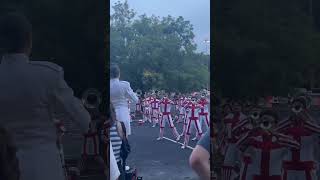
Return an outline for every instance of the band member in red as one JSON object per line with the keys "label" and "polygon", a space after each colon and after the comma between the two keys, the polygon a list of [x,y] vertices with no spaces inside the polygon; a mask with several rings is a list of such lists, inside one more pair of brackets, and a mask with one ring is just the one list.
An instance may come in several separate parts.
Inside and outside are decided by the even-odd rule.
{"label": "band member in red", "polygon": [[140,96],[138,96],[139,99],[137,103],[136,104],[136,113],[140,113],[142,109],[142,102]]}
{"label": "band member in red", "polygon": [[98,156],[99,154],[99,134],[97,131],[96,123],[92,121],[90,124],[90,128],[88,132],[84,134],[83,133],[84,139],[84,140],[82,152],[82,156],[86,158],[87,157],[90,155]]}
{"label": "band member in red", "polygon": [[183,102],[181,103],[182,107],[181,109],[184,117],[183,118],[184,122],[183,120],[183,131],[181,135],[179,136],[185,136],[187,128],[188,123],[187,116],[189,112],[189,109],[187,108],[190,104],[191,106],[192,101],[191,103],[191,96],[187,97],[189,98],[185,98]]}
{"label": "band member in red", "polygon": [[202,105],[201,106],[199,114],[200,123],[200,127],[202,127],[202,124],[205,123],[208,130],[210,128],[209,117],[209,107],[210,103],[209,102],[206,98],[205,94],[203,93],[202,92],[201,97],[198,103],[198,104]]}
{"label": "band member in red", "polygon": [[225,160],[223,170],[223,180],[232,180],[232,169],[229,167],[234,167],[237,160],[241,160],[240,180],[282,180],[281,173],[282,161],[285,159],[289,149],[298,149],[300,146],[300,144],[290,137],[274,131],[274,127],[275,128],[278,121],[278,115],[274,111],[270,110],[266,110],[261,113],[261,117],[259,120],[259,126],[251,130],[247,133],[240,139],[236,143],[238,153],[234,154],[237,158]]}
{"label": "band member in red", "polygon": [[202,131],[200,126],[199,117],[199,113],[201,106],[198,105],[196,101],[196,97],[192,97],[191,101],[192,102],[187,104],[186,109],[188,109],[187,120],[187,126],[185,135],[184,142],[183,146],[180,148],[184,148],[183,149],[188,145],[190,136],[191,134],[191,126],[192,124],[196,127],[197,133],[196,131],[198,139],[200,139],[202,135]]}
{"label": "band member in red", "polygon": [[318,180],[316,173],[316,153],[319,147],[319,144],[313,142],[318,142],[319,137],[320,133],[320,126],[316,124],[316,123],[309,114],[308,109],[308,103],[306,97],[301,96],[295,99],[294,99],[291,105],[292,109],[292,113],[290,117],[282,121],[277,131],[285,134],[290,136],[300,143],[301,145],[300,149],[291,149],[288,155],[289,157],[284,161],[283,166],[283,180]]}
{"label": "band member in red", "polygon": [[143,101],[144,112],[143,116],[143,120],[144,122],[149,121],[150,123],[152,122],[151,119],[151,105],[152,97],[147,93],[145,93],[145,99]]}
{"label": "band member in red", "polygon": [[183,122],[184,122],[185,116],[184,112],[184,108],[183,103],[184,103],[186,99],[182,94],[178,100],[178,111],[179,109],[178,121],[177,121],[178,123]]}
{"label": "band member in red", "polygon": [[158,113],[159,115],[159,103],[160,101],[156,98],[156,94],[151,95],[153,96],[151,103],[150,101],[151,107],[151,118],[153,125],[152,127],[155,127],[159,119],[157,118],[159,118]]}
{"label": "band member in red", "polygon": [[163,99],[160,102],[160,112],[162,113],[162,117],[160,119],[160,131],[159,138],[156,140],[160,140],[163,139],[165,125],[166,123],[167,122],[172,130],[173,134],[176,139],[176,141],[178,141],[180,140],[180,136],[178,132],[177,131],[176,127],[174,125],[171,114],[171,106],[175,105],[174,104],[174,102],[169,99],[166,94],[165,94]]}
{"label": "band member in red", "polygon": [[247,118],[242,112],[242,106],[240,102],[238,101],[233,101],[232,106],[232,110],[234,110],[230,113],[225,117],[224,116],[223,122],[225,127],[222,132],[222,140],[220,141],[219,150],[222,154],[223,155],[225,155],[224,163],[224,167],[222,168],[232,170],[231,173],[230,177],[231,176],[235,177],[237,173],[234,166],[229,164],[229,162],[232,162],[236,160],[236,151],[237,153],[236,143],[239,137],[239,136],[233,133],[232,129],[238,125],[238,123],[242,121]]}

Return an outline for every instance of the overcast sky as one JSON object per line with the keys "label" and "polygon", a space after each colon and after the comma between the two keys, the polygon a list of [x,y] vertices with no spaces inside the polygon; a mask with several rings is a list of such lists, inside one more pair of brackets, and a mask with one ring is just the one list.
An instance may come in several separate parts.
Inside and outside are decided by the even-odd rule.
{"label": "overcast sky", "polygon": [[[202,42],[206,39],[210,39],[210,0],[128,0],[128,2],[130,9],[133,9],[140,15],[145,13],[149,16],[154,15],[162,17],[169,15],[175,17],[182,16],[186,20],[190,21],[194,28],[194,32],[195,36],[194,40],[198,47],[198,51],[202,52],[206,52],[207,48],[206,47],[206,43]],[[110,0],[111,14],[113,11],[112,6],[119,0]],[[208,46],[208,53],[210,48]],[[124,0],[119,1],[124,2]]]}

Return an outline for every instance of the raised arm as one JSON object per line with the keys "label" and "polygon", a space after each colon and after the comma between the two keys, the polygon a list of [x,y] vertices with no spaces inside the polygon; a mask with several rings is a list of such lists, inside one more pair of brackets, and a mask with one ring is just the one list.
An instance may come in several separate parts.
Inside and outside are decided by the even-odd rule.
{"label": "raised arm", "polygon": [[134,93],[131,87],[129,82],[123,81],[124,87],[125,85],[126,96],[136,104],[139,100],[139,99],[135,92]]}

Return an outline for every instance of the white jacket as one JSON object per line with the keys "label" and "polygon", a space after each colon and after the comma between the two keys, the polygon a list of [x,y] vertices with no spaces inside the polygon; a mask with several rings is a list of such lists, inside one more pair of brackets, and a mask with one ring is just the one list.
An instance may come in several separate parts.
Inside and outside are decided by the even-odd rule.
{"label": "white jacket", "polygon": [[120,80],[116,78],[117,79],[111,79],[110,82],[110,100],[113,105],[115,109],[116,115],[117,120],[124,122],[124,124],[126,128],[127,135],[131,135],[130,118],[130,113],[128,107],[128,98],[132,103],[136,104],[139,100],[137,96],[133,91],[131,87],[130,88],[130,83],[125,81],[120,81]]}

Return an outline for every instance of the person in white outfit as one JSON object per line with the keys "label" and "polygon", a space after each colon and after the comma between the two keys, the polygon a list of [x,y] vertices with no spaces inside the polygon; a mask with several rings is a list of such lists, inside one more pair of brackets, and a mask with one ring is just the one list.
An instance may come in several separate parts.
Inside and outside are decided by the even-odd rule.
{"label": "person in white outfit", "polygon": [[132,103],[136,104],[139,100],[137,96],[133,91],[131,87],[129,82],[125,81],[121,81],[119,80],[120,76],[120,70],[117,64],[111,64],[110,69],[110,100],[114,107],[116,112],[116,117],[118,121],[122,121],[124,124],[126,128],[127,135],[131,135],[130,114],[128,107],[128,99],[132,101]]}
{"label": "person in white outfit", "polygon": [[0,47],[2,55],[2,60],[0,66],[0,123],[12,136],[17,148],[17,155],[21,175],[19,180],[64,180],[65,176],[62,167],[60,155],[56,143],[57,137],[56,128],[54,124],[54,118],[58,114],[64,117],[63,119],[69,118],[75,122],[82,128],[83,132],[87,132],[89,128],[90,116],[83,106],[80,100],[74,97],[72,89],[67,84],[64,79],[63,69],[59,66],[53,63],[42,61],[30,61],[29,57],[31,53],[32,45],[32,27],[28,20],[22,15],[15,13],[9,13],[1,17],[0,22]]}

